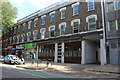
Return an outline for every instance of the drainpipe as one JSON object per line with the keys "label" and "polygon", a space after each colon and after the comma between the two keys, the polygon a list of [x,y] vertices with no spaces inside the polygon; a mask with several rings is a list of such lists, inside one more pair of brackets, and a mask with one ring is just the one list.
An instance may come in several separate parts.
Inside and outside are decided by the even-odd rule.
{"label": "drainpipe", "polygon": [[105,20],[105,5],[102,3],[105,3],[105,0],[101,0],[101,6],[102,16],[102,20],[103,32],[103,46],[104,48],[102,49],[105,49],[104,52],[104,56],[100,56],[105,58],[104,59],[105,61],[100,64],[103,65],[107,64],[106,56],[107,58],[106,54],[106,33]]}

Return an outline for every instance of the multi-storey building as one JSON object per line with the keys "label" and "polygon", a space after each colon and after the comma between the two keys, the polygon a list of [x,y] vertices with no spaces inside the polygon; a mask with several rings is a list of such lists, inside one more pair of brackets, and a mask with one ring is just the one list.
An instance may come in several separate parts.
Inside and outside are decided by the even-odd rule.
{"label": "multi-storey building", "polygon": [[106,23],[106,31],[107,45],[107,49],[109,52],[108,58],[110,61],[109,60],[110,64],[120,64],[120,1],[115,1],[113,2],[107,2],[103,5],[105,5],[105,15],[106,19],[105,17]]}
{"label": "multi-storey building", "polygon": [[107,63],[106,55],[105,36],[105,31],[104,18],[104,13],[103,7],[104,7],[102,2],[86,1],[88,2],[63,2],[57,3],[44,9],[27,16],[24,18],[20,20],[10,29],[8,33],[4,31],[3,39],[3,43],[9,42],[9,44],[4,46],[3,50],[4,49],[9,47],[10,48],[19,48],[23,47],[24,48],[23,52],[27,55],[32,52],[36,51],[36,58],[41,59],[50,59],[54,61],[54,62],[67,63],[79,63],[83,64],[92,63],[98,63],[102,64],[102,65]]}

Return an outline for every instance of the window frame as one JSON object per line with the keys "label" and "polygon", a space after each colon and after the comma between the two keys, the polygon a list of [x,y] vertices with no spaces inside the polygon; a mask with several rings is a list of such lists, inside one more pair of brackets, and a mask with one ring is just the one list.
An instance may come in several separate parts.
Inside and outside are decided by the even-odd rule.
{"label": "window frame", "polygon": [[32,23],[32,21],[28,21],[28,29],[31,29]]}
{"label": "window frame", "polygon": [[[42,15],[44,16],[41,16],[41,21],[42,25],[45,25],[46,22],[46,15]],[[44,20],[44,24],[43,21],[43,19]],[[45,19],[44,19],[44,18],[45,18]]]}
{"label": "window frame", "polygon": [[[40,33],[41,39],[45,39],[45,35],[46,29],[45,28],[41,28],[40,31]],[[43,30],[45,31],[42,31]]]}
{"label": "window frame", "polygon": [[[50,38],[55,37],[55,25],[53,25],[49,27],[49,36]],[[53,28],[52,32],[53,30],[54,32],[54,36],[51,36],[51,28]]]}
{"label": "window frame", "polygon": [[[66,17],[66,7],[64,7],[59,10],[60,12],[60,18],[63,19]],[[63,16],[63,12],[61,11],[65,11],[65,15],[64,13],[65,16]]]}
{"label": "window frame", "polygon": [[[25,34],[22,34],[22,42],[25,42]],[[24,37],[23,38],[23,36],[24,36]]]}
{"label": "window frame", "polygon": [[[87,29],[88,27],[88,31],[95,30],[96,29],[97,19],[97,15],[95,14],[93,14],[86,17],[86,23],[88,24]],[[90,29],[89,24],[89,19],[92,19],[90,18],[95,18],[95,29]]]}
{"label": "window frame", "polygon": [[[50,18],[50,22],[54,22],[55,20],[55,11],[52,11],[54,12],[49,13]],[[51,16],[53,13],[54,15],[54,17],[52,19]]]}
{"label": "window frame", "polygon": [[[85,0],[87,1],[87,5],[88,11],[92,11],[95,10],[95,4],[94,0]],[[89,5],[89,2],[93,2],[93,4],[91,5]],[[90,10],[90,6],[93,6],[92,10],[91,8]]]}
{"label": "window frame", "polygon": [[[38,31],[36,30],[34,31],[33,32],[33,40],[37,40]],[[35,33],[36,31],[36,35]]]}
{"label": "window frame", "polygon": [[[63,22],[59,24],[60,34],[60,36],[62,36],[67,35],[65,34],[66,30],[66,26],[67,28],[66,23],[67,22]],[[64,25],[64,34],[62,35],[61,32],[61,26]]]}
{"label": "window frame", "polygon": [[[27,41],[31,41],[31,33],[32,32],[28,32],[27,35]],[[30,35],[28,35],[29,33]]]}
{"label": "window frame", "polygon": [[78,32],[77,33],[81,32],[80,31],[80,19],[75,19],[71,21],[72,30],[72,34],[77,34],[75,33],[74,32],[74,22],[78,22]]}
{"label": "window frame", "polygon": [[21,42],[20,41],[20,35],[18,35],[17,38],[17,43]]}
{"label": "window frame", "polygon": [[[74,16],[79,14],[79,4],[81,3],[77,2],[73,4],[72,5],[72,13],[73,11],[72,15]],[[73,12],[75,11],[74,6],[78,6],[78,13]]]}
{"label": "window frame", "polygon": [[37,27],[38,25],[38,18],[35,18],[34,21],[34,27]]}

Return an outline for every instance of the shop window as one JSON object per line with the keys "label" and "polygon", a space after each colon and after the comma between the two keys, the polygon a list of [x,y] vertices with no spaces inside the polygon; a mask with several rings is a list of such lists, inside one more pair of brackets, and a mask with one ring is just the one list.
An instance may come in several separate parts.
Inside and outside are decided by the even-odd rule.
{"label": "shop window", "polygon": [[76,3],[72,5],[73,11],[73,15],[75,15],[79,14],[79,2]]}
{"label": "shop window", "polygon": [[95,14],[91,15],[87,17],[86,16],[86,21],[88,24],[88,30],[95,30],[96,28],[97,15]]}
{"label": "shop window", "polygon": [[44,39],[45,37],[45,28],[41,28],[40,31],[41,39]]}
{"label": "shop window", "polygon": [[71,20],[72,32],[73,33],[78,33],[80,30],[80,19],[76,19],[72,21]]}
{"label": "shop window", "polygon": [[62,8],[60,10],[61,15],[61,19],[64,19],[66,14],[66,7]]}
{"label": "shop window", "polygon": [[46,15],[43,15],[41,18],[42,25],[45,25]]}
{"label": "shop window", "polygon": [[110,21],[109,24],[109,30],[111,31],[116,30],[116,20],[112,21]]}
{"label": "shop window", "polygon": [[65,35],[65,33],[66,23],[64,22],[60,24],[59,23],[60,35],[60,36]]}
{"label": "shop window", "polygon": [[37,30],[35,31],[33,31],[33,40],[37,40]]}
{"label": "shop window", "polygon": [[50,26],[49,29],[49,37],[55,37],[55,26]]}
{"label": "shop window", "polygon": [[55,18],[55,11],[54,11],[50,13],[50,22],[54,22]]}
{"label": "shop window", "polygon": [[38,18],[34,19],[34,27],[37,27],[38,22]]}
{"label": "shop window", "polygon": [[32,23],[32,21],[29,21],[28,24],[28,29],[31,29]]}
{"label": "shop window", "polygon": [[93,0],[89,0],[87,4],[88,4],[88,11],[91,11],[95,9],[94,6],[94,1]]}
{"label": "shop window", "polygon": [[30,41],[31,39],[31,33],[29,31],[27,34],[27,41]]}
{"label": "shop window", "polygon": [[108,2],[108,12],[114,11],[114,2],[110,2],[109,4]]}

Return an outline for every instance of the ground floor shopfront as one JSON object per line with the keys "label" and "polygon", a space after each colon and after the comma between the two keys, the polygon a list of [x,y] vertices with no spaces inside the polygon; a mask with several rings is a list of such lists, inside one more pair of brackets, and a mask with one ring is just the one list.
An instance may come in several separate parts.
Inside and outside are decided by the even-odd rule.
{"label": "ground floor shopfront", "polygon": [[48,60],[50,59],[55,62],[60,63],[70,63],[87,64],[99,64],[103,65],[107,63],[105,43],[103,37],[101,37],[101,33],[92,33],[90,34],[85,34],[84,36],[78,35],[67,37],[58,38],[44,41],[41,41],[37,43],[37,51],[36,55],[38,56],[38,59],[44,59]]}

